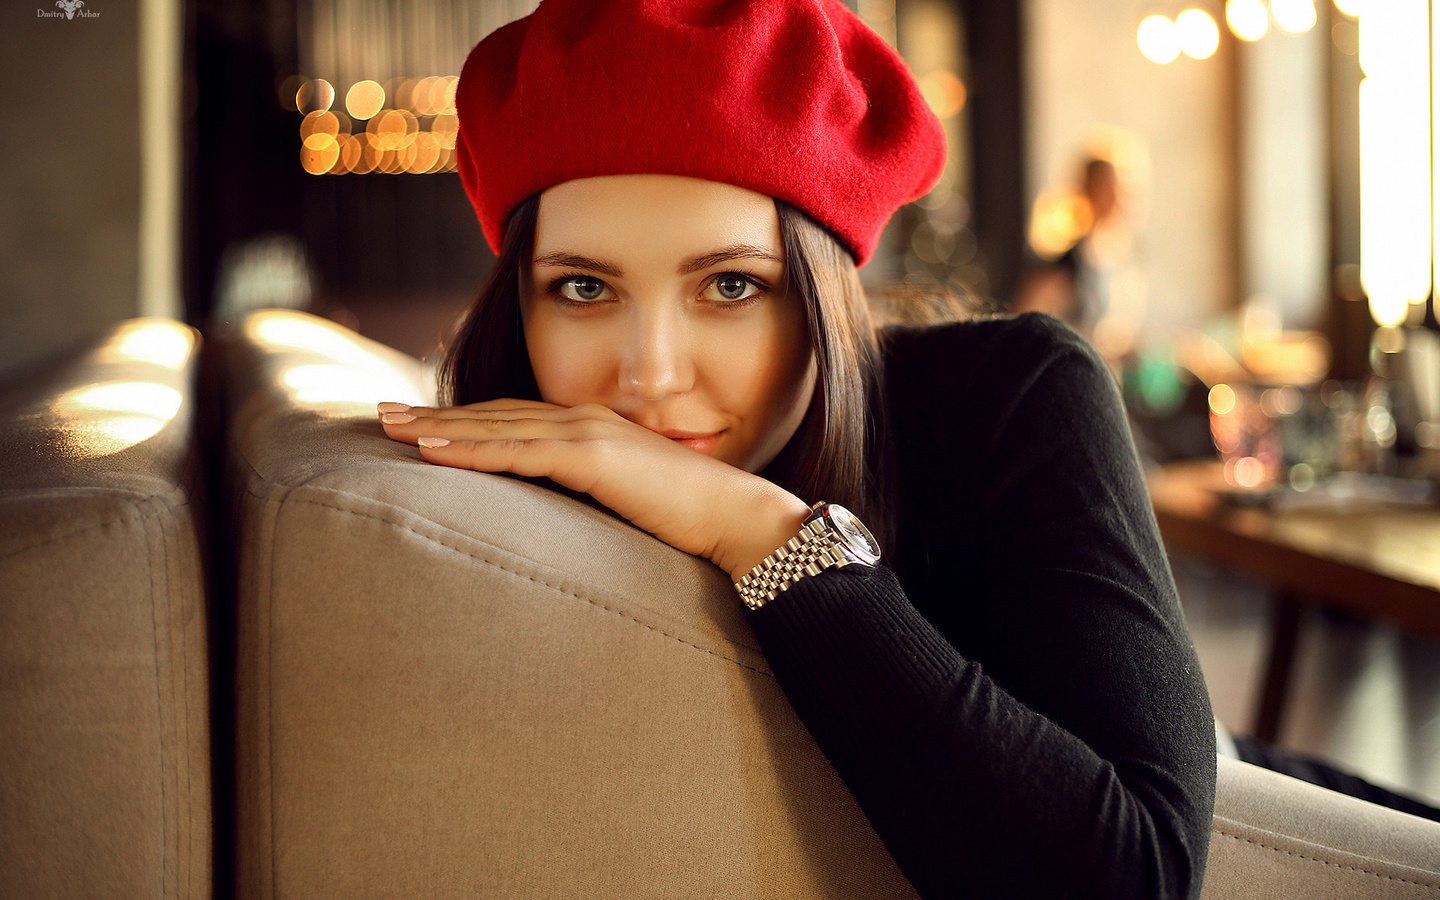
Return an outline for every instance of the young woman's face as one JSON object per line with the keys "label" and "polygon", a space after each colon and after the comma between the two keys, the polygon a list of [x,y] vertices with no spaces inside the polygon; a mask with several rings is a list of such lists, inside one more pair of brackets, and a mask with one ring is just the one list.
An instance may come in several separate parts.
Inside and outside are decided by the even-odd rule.
{"label": "young woman's face", "polygon": [[540,196],[530,283],[522,295],[522,313],[528,353],[543,400],[563,406],[600,403],[641,426],[749,472],[758,472],[774,459],[796,431],[815,391],[816,371],[799,298],[781,294],[785,264],[777,212],[770,197],[730,185],[675,176],[629,175],[581,179],[550,188]]}

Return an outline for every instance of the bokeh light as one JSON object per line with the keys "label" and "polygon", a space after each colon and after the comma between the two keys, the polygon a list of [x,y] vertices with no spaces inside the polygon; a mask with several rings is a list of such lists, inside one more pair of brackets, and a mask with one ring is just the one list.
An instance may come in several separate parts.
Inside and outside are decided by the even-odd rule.
{"label": "bokeh light", "polygon": [[308,81],[305,77],[297,73],[284,79],[277,89],[277,97],[282,107],[288,111],[300,111],[299,102],[299,95],[303,85]]}
{"label": "bokeh light", "polygon": [[396,108],[407,109],[414,107],[414,96],[416,83],[414,79],[401,77],[393,79],[387,84],[387,95],[392,99],[392,103]]}
{"label": "bokeh light", "polygon": [[1269,29],[1269,14],[1262,0],[1227,0],[1225,11],[1227,24],[1231,31],[1242,40],[1255,41],[1263,37]]}
{"label": "bokeh light", "polygon": [[339,142],[340,158],[333,172],[337,174],[347,174],[356,171],[363,154],[363,148],[360,137],[347,135]]}
{"label": "bokeh light", "polygon": [[458,84],[459,76],[445,76],[432,90],[439,90],[439,99],[436,105],[440,114],[452,114],[456,113],[455,100],[455,94]]}
{"label": "bokeh light", "polygon": [[[457,170],[455,149],[458,124],[453,102],[458,76],[393,77],[383,83],[371,80],[356,82],[344,93],[343,108],[332,108],[336,91],[327,81],[295,75],[280,85],[280,102],[285,108],[304,113],[299,129],[301,167],[310,174],[430,174]],[[955,115],[965,104],[965,87],[953,73],[940,72],[926,80],[928,98],[941,116]]]}
{"label": "bokeh light", "polygon": [[382,150],[401,150],[413,143],[414,137],[418,131],[418,123],[416,117],[406,110],[388,109],[370,119],[367,130]]}
{"label": "bokeh light", "polygon": [[1396,0],[1367,8],[1359,23],[1360,63],[1366,74],[1359,91],[1360,143],[1361,280],[1368,296],[1372,316],[1379,325],[1398,325],[1406,319],[1410,304],[1427,298],[1431,285],[1431,208],[1429,22],[1426,0]]}
{"label": "bokeh light", "polygon": [[1147,17],[1141,22],[1137,30],[1137,43],[1143,55],[1150,60],[1159,64],[1166,64],[1176,59],[1181,51],[1181,46],[1174,22],[1164,15],[1156,14]]}
{"label": "bokeh light", "polygon": [[294,96],[294,107],[297,111],[305,113],[330,109],[334,102],[335,96],[334,87],[324,79],[314,79],[312,80],[301,80]]}
{"label": "bokeh light", "polygon": [[1294,34],[1304,33],[1317,24],[1317,13],[1313,0],[1271,0],[1271,14],[1281,29]]}
{"label": "bokeh light", "polygon": [[937,117],[945,119],[955,116],[963,109],[967,98],[967,90],[962,80],[952,72],[945,70],[940,70],[918,79],[918,85],[925,100]]}
{"label": "bokeh light", "polygon": [[414,156],[407,168],[408,172],[412,174],[426,174],[433,170],[440,156],[440,150],[433,136],[426,131],[417,135],[413,142]]}
{"label": "bokeh light", "polygon": [[378,151],[370,140],[368,133],[363,132],[354,136],[356,151],[357,161],[349,166],[351,171],[357,174],[368,174],[374,171],[378,162]]}
{"label": "bokeh light", "polygon": [[1218,48],[1220,40],[1219,30],[1213,18],[1205,11],[1192,7],[1181,12],[1175,21],[1175,28],[1181,47],[1186,54],[1196,59],[1206,59],[1213,55]]}
{"label": "bokeh light", "polygon": [[351,118],[364,120],[372,118],[384,107],[385,93],[383,87],[373,80],[359,81],[351,86],[346,94],[345,107]]}
{"label": "bokeh light", "polygon": [[435,136],[440,145],[448,149],[453,149],[455,145],[455,137],[458,130],[458,119],[453,113],[436,115],[431,124],[431,131]]}
{"label": "bokeh light", "polygon": [[335,113],[325,110],[308,113],[302,121],[300,132],[303,141],[316,134],[327,135],[333,138],[339,134],[340,128],[340,122]]}
{"label": "bokeh light", "polygon": [[[1275,414],[1269,409],[1263,393],[1257,398],[1255,386],[1249,384],[1231,385],[1218,383],[1208,392],[1210,429],[1214,443],[1222,458],[1224,477],[1229,485],[1248,490],[1269,486],[1277,480],[1282,466],[1282,452],[1273,423]],[[1288,405],[1291,398],[1276,394],[1267,401],[1273,409]]]}
{"label": "bokeh light", "polygon": [[1090,227],[1093,221],[1093,214],[1086,200],[1072,190],[1050,188],[1040,193],[1033,206],[1030,221],[1029,241],[1033,249],[1043,258],[1056,258],[1070,248]]}
{"label": "bokeh light", "polygon": [[1211,388],[1208,394],[1208,402],[1211,410],[1218,415],[1228,415],[1233,409],[1236,402],[1236,395],[1234,389],[1225,384],[1218,384]]}
{"label": "bokeh light", "polygon": [[311,174],[325,174],[334,167],[339,157],[340,149],[335,136],[330,134],[316,133],[304,139],[301,151],[301,162],[305,171]]}

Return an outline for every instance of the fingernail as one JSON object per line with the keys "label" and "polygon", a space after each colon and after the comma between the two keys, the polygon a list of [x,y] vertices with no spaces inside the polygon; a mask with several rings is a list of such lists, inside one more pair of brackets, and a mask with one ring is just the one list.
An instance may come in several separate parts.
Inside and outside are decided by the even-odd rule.
{"label": "fingernail", "polygon": [[406,404],[395,402],[380,402],[377,409],[380,414],[388,413],[405,412],[412,408]]}
{"label": "fingernail", "polygon": [[451,442],[447,439],[438,437],[420,437],[417,442],[419,446],[427,448],[437,448],[446,446]]}
{"label": "fingernail", "polygon": [[405,424],[413,421],[417,418],[411,414],[403,412],[386,412],[381,414],[380,418],[383,423],[388,424]]}

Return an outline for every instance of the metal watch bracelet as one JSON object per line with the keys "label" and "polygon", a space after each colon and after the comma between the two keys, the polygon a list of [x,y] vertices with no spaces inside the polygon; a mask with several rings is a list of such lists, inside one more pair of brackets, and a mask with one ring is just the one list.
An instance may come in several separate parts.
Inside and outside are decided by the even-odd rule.
{"label": "metal watch bracelet", "polygon": [[813,517],[802,526],[802,530],[741,578],[736,587],[743,602],[751,609],[758,609],[804,577],[816,575],[826,568],[845,565],[851,562],[842,549],[826,537],[824,523]]}

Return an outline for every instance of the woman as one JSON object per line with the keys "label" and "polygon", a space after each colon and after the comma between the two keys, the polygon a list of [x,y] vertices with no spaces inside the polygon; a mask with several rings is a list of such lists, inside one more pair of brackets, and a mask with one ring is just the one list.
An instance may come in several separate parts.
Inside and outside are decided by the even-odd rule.
{"label": "woman", "polygon": [[1198,895],[1208,846],[1215,763],[1211,712],[1109,374],[1079,338],[1041,315],[874,333],[857,276],[894,209],[931,188],[945,159],[942,132],[897,56],[838,3],[824,0],[547,1],[532,15],[489,36],[469,56],[457,96],[462,178],[498,260],[445,363],[448,408],[381,407],[385,431],[437,464],[539,477],[586,494],[674,547],[710,559],[730,574],[779,683],[915,887],[926,896],[1188,897]]}

